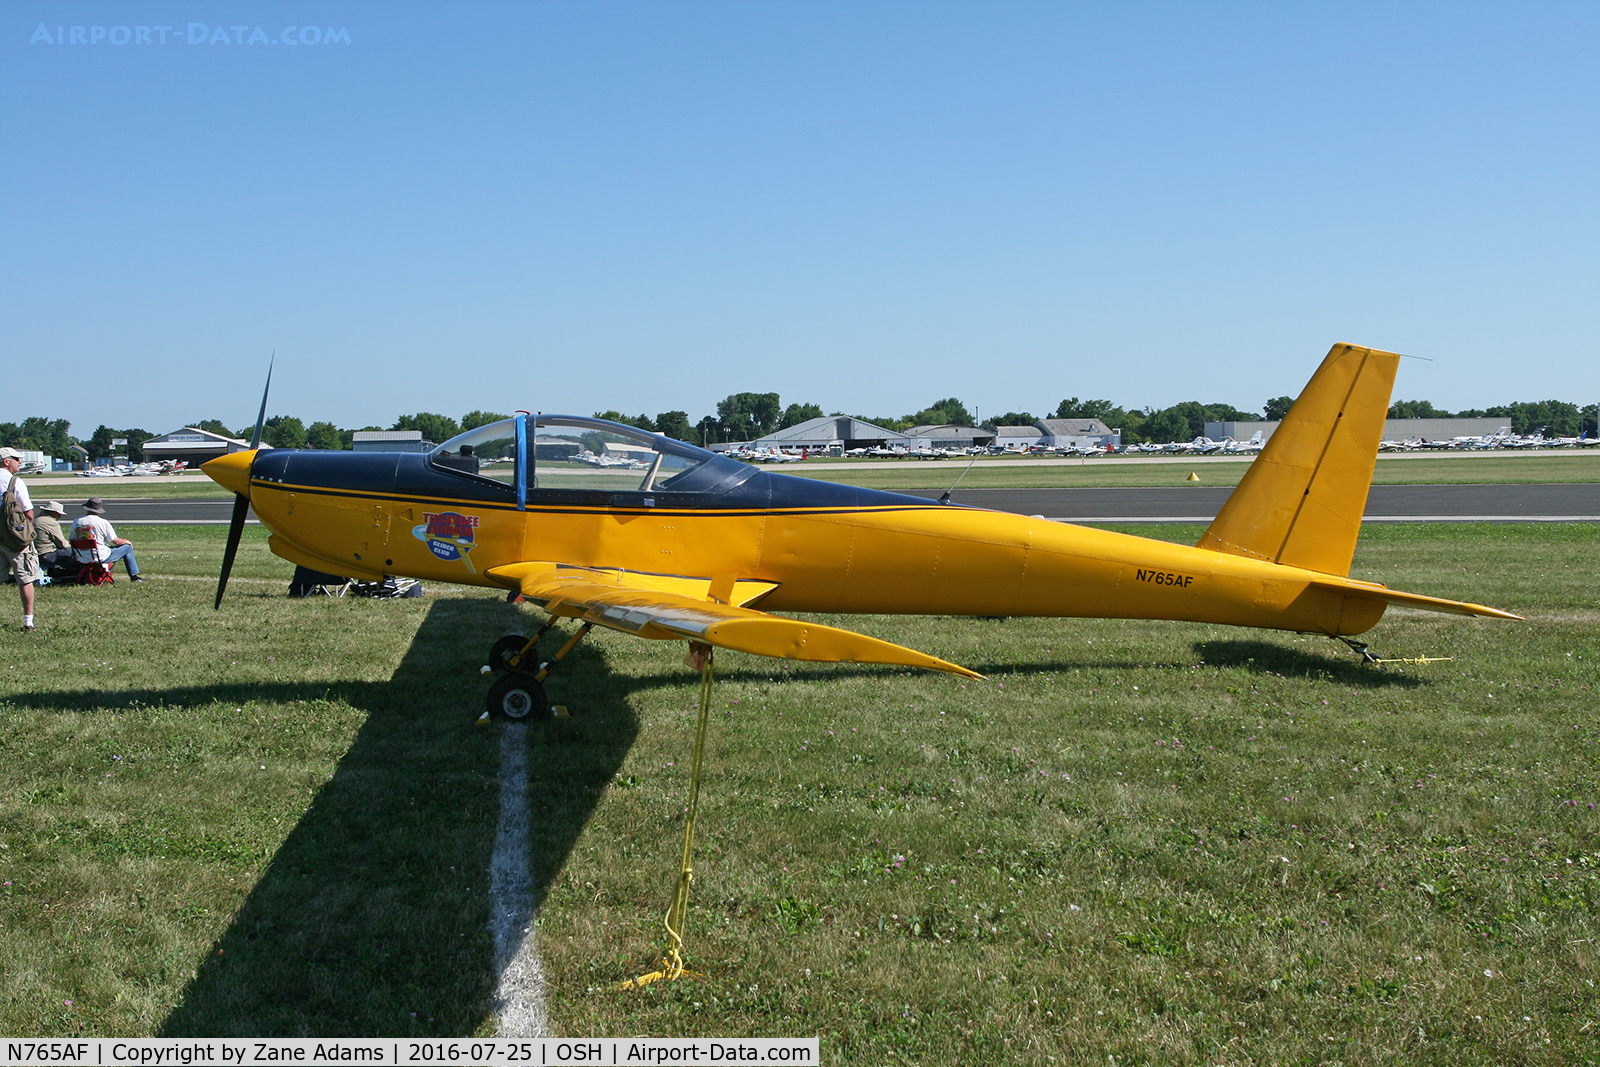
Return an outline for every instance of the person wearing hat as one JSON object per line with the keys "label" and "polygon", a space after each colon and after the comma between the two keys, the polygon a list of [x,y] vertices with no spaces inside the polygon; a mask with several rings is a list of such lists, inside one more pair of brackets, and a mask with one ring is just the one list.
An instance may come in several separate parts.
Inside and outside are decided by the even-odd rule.
{"label": "person wearing hat", "polygon": [[59,520],[64,517],[64,506],[57,500],[48,500],[36,505],[34,546],[38,555],[42,574],[40,585],[49,584],[49,576],[54,566],[73,563],[72,550],[68,539],[61,528]]}
{"label": "person wearing hat", "polygon": [[91,497],[83,505],[85,514],[73,522],[71,539],[92,537],[97,541],[96,560],[107,565],[107,571],[118,560],[124,561],[130,580],[134,582],[142,581],[131,542],[118,536],[110,523],[104,518],[105,508],[100,499]]}
{"label": "person wearing hat", "polygon": [[[38,556],[33,543],[28,543],[21,550],[14,552],[0,544],[0,574],[7,569],[12,570],[21,595],[23,614],[23,633],[31,632],[35,630],[34,615],[35,584],[40,576]],[[18,501],[31,520],[36,517],[26,486],[17,475],[21,464],[21,453],[13,448],[0,448],[0,494],[13,487]]]}

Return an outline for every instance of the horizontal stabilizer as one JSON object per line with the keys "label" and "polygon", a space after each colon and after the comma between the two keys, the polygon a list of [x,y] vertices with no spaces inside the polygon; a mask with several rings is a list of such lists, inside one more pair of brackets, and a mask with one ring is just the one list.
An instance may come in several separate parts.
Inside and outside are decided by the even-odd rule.
{"label": "horizontal stabilizer", "polygon": [[[941,671],[971,678],[982,677],[969,669],[917,651],[847,630],[782,617],[744,607],[631,583],[641,576],[628,572],[606,571],[601,581],[594,572],[543,565],[517,564],[520,592],[553,615],[578,619],[647,638],[697,640],[717,647],[772,657],[818,662],[876,663]],[[498,568],[490,574],[504,579],[513,568]]]}
{"label": "horizontal stabilizer", "polygon": [[1523,617],[1502,610],[1481,605],[1396,591],[1381,586],[1352,582],[1313,581],[1311,587],[1336,593],[1342,596],[1381,601],[1391,605],[1441,613],[1519,620]]}

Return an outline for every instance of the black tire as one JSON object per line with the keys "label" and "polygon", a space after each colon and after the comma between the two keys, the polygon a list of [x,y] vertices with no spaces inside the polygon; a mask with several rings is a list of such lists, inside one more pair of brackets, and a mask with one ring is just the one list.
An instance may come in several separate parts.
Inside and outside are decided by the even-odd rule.
{"label": "black tire", "polygon": [[527,661],[534,659],[536,652],[536,646],[527,653],[523,660],[515,664],[511,663],[511,657],[518,655],[527,641],[527,637],[520,635],[508,635],[497,640],[491,647],[488,658],[488,664],[495,673],[527,669]]}
{"label": "black tire", "polygon": [[552,713],[548,699],[542,684],[530,675],[514,672],[508,672],[496,680],[489,689],[487,699],[488,713],[494,718],[512,722],[538,721],[550,718]]}

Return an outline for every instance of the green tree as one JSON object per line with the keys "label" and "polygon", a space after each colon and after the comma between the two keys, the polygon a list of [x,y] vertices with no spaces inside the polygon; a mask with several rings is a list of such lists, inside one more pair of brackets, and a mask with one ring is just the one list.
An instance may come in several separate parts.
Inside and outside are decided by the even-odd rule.
{"label": "green tree", "polygon": [[1295,399],[1286,395],[1267,400],[1265,407],[1265,419],[1269,421],[1280,421],[1285,418]]}
{"label": "green tree", "polygon": [[647,415],[641,414],[637,416],[628,416],[614,410],[594,413],[594,417],[635,427],[653,432],[655,431],[655,423]]}
{"label": "green tree", "polygon": [[1530,434],[1539,429],[1544,429],[1553,435],[1575,436],[1583,422],[1577,405],[1564,401],[1547,400],[1532,402],[1517,402],[1488,409],[1487,414],[1492,417],[1509,418],[1514,432],[1523,435]]}
{"label": "green tree", "polygon": [[23,420],[20,429],[24,448],[35,449],[54,457],[64,457],[70,448],[71,440],[69,433],[70,423],[63,419],[51,420],[41,417],[28,417]]}
{"label": "green tree", "polygon": [[307,433],[302,420],[293,416],[277,415],[266,420],[263,427],[263,443],[272,447],[297,449],[307,447]]}
{"label": "green tree", "polygon": [[1143,433],[1148,416],[1147,412],[1137,409],[1130,409],[1123,414],[1120,427],[1123,431],[1121,439],[1124,444],[1134,444],[1149,440]]}
{"label": "green tree", "polygon": [[1099,419],[1109,427],[1119,426],[1125,419],[1126,411],[1108,400],[1096,399],[1081,401],[1076,397],[1070,397],[1060,403],[1051,417],[1059,419]]}
{"label": "green tree", "polygon": [[782,413],[779,393],[745,393],[730,394],[717,404],[717,414],[719,422],[726,426],[730,441],[749,441],[777,430]]}
{"label": "green tree", "polygon": [[427,412],[419,412],[412,415],[402,415],[390,429],[395,430],[416,430],[421,431],[423,438],[436,444],[442,443],[460,432],[459,424],[451,417]]}
{"label": "green tree", "polygon": [[724,430],[715,416],[707,415],[695,426],[694,431],[696,440],[691,443],[698,443],[705,447],[727,440],[723,435]]}
{"label": "green tree", "polygon": [[1030,413],[1024,412],[1009,411],[987,422],[986,425],[995,427],[1004,426],[1031,426],[1037,421],[1036,417]]}
{"label": "green tree", "polygon": [[306,430],[306,441],[307,447],[320,450],[340,450],[346,447],[340,430],[333,423],[326,421],[318,421],[312,423]]}
{"label": "green tree", "polygon": [[913,425],[939,425],[948,424],[966,426],[971,424],[972,416],[959,399],[952,397],[934,402],[927,408],[907,417]]}
{"label": "green tree", "polygon": [[1446,418],[1451,417],[1451,413],[1434,407],[1431,402],[1420,400],[1411,400],[1407,401],[1396,401],[1391,404],[1387,417],[1391,419],[1436,418]]}
{"label": "green tree", "polygon": [[[227,437],[235,436],[232,430],[219,420],[209,419],[189,423],[186,425],[197,429]],[[248,432],[244,437],[248,441]]]}
{"label": "green tree", "polygon": [[881,427],[897,431],[906,429],[915,424],[907,417],[880,417],[857,414],[850,417]]}
{"label": "green tree", "polygon": [[94,459],[113,456],[114,452],[112,440],[121,435],[109,427],[102,424],[96,428],[90,439],[84,443],[90,458]]}
{"label": "green tree", "polygon": [[481,410],[475,410],[462,416],[459,429],[463,432],[509,418],[509,415]]}
{"label": "green tree", "polygon": [[1172,408],[1162,409],[1152,412],[1144,421],[1142,428],[1143,437],[1151,442],[1164,443],[1182,440],[1189,440],[1198,435],[1190,433],[1190,422],[1186,414],[1179,409],[1180,405]]}
{"label": "green tree", "polygon": [[657,414],[655,418],[657,432],[671,438],[692,443],[698,443],[698,432],[688,419],[687,413],[683,411],[670,411]]}
{"label": "green tree", "polygon": [[139,463],[144,461],[143,443],[156,435],[142,428],[133,428],[119,431],[116,436],[127,439],[126,456],[130,462]]}
{"label": "green tree", "polygon": [[812,419],[823,417],[823,411],[819,405],[812,403],[791,403],[784,411],[777,428],[782,429],[801,424]]}

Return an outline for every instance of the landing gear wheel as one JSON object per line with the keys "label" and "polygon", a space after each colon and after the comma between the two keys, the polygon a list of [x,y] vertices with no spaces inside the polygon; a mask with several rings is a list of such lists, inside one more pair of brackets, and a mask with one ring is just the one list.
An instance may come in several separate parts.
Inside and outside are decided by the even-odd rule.
{"label": "landing gear wheel", "polygon": [[487,697],[487,708],[491,717],[513,722],[538,721],[552,717],[552,710],[542,684],[530,675],[517,672],[509,672],[497,679],[490,687]]}
{"label": "landing gear wheel", "polygon": [[526,636],[512,634],[498,639],[491,647],[488,657],[488,664],[494,672],[499,673],[511,670],[526,670],[526,662],[534,656],[534,649],[530,649],[521,662],[513,664],[510,658],[521,653],[523,646],[527,644]]}

